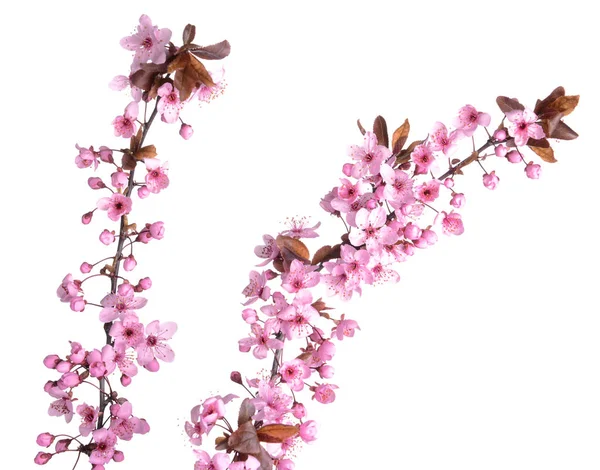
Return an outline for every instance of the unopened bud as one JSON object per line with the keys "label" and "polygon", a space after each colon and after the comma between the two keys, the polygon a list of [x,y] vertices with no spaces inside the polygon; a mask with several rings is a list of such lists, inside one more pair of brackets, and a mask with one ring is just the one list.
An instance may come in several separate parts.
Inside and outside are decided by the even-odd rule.
{"label": "unopened bud", "polygon": [[235,383],[242,385],[243,384],[242,379],[240,372],[236,371],[232,371],[230,375],[230,380]]}

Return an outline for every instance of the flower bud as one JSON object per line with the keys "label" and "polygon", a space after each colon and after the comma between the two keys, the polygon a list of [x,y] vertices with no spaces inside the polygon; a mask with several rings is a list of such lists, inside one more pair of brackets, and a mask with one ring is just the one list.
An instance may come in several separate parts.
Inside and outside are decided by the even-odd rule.
{"label": "flower bud", "polygon": [[123,374],[120,379],[121,384],[123,387],[127,387],[131,382],[132,381],[131,377],[128,376]]}
{"label": "flower bud", "polygon": [[147,186],[143,185],[144,186],[140,186],[137,191],[138,195],[139,198],[140,196],[140,199],[143,199],[149,196],[150,195],[150,191]]}
{"label": "flower bud", "polygon": [[70,309],[76,312],[80,312],[84,310],[85,309],[86,301],[82,298],[84,297],[74,297],[70,302]]}
{"label": "flower bud", "polygon": [[133,255],[129,255],[129,256],[125,258],[123,265],[125,271],[131,271],[136,267],[137,263]]}
{"label": "flower bud", "polygon": [[83,224],[86,225],[90,223],[92,219],[93,213],[93,211],[92,211],[84,214],[81,219]]}
{"label": "flower bud", "polygon": [[353,170],[354,165],[350,163],[345,163],[342,168],[342,172],[346,177],[350,177],[352,173],[352,168]]}
{"label": "flower bud", "polygon": [[67,451],[72,439],[65,438],[67,439],[62,439],[56,442],[55,449],[56,453],[59,453]]}
{"label": "flower bud", "polygon": [[192,136],[194,131],[193,130],[192,126],[187,124],[182,124],[179,131],[180,136],[185,140],[189,140]]}
{"label": "flower bud", "polygon": [[149,229],[150,233],[151,236],[156,239],[162,239],[164,236],[164,224],[161,220],[150,225]]}
{"label": "flower bud", "polygon": [[109,231],[105,228],[101,233],[99,237],[100,240],[103,244],[108,245],[114,242],[115,240],[115,232],[113,231]]}
{"label": "flower bud", "polygon": [[39,451],[34,460],[34,462],[39,465],[43,465],[47,463],[51,458],[53,454],[48,453]]}
{"label": "flower bud", "polygon": [[443,183],[446,188],[450,189],[454,187],[454,179],[452,178],[446,178]]}
{"label": "flower bud", "polygon": [[334,369],[331,365],[327,364],[325,364],[317,368],[317,370],[321,378],[325,379],[329,379],[333,377],[334,375]]}
{"label": "flower bud", "polygon": [[507,160],[512,163],[518,163],[522,161],[522,158],[518,151],[514,150],[510,151],[506,155]]}
{"label": "flower bud", "polygon": [[503,129],[498,129],[494,132],[493,136],[495,140],[500,141],[504,141],[507,137],[507,133],[505,128],[501,128]]}
{"label": "flower bud", "polygon": [[538,164],[534,164],[532,161],[527,164],[525,168],[525,172],[528,178],[533,179],[539,179],[539,178],[541,174],[541,166]]}
{"label": "flower bud", "polygon": [[492,173],[487,173],[483,175],[483,183],[485,187],[491,190],[494,190],[497,186],[499,182],[499,178],[495,175],[495,171],[490,172]]}
{"label": "flower bud", "polygon": [[45,432],[38,435],[36,441],[37,444],[44,447],[48,447],[51,445],[55,438],[55,436],[49,433]]}
{"label": "flower bud", "polygon": [[93,268],[94,267],[90,264],[86,262],[83,262],[80,267],[80,272],[86,274],[90,272]]}
{"label": "flower bud", "polygon": [[91,177],[89,178],[88,179],[88,185],[91,189],[96,190],[101,189],[106,187],[101,178],[97,177]]}
{"label": "flower bud", "polygon": [[148,277],[144,277],[146,278],[140,279],[139,283],[140,287],[144,290],[147,290],[151,288],[152,284],[152,282],[150,278]]}
{"label": "flower bud", "polygon": [[454,193],[452,198],[449,204],[458,209],[459,208],[463,207],[466,201],[466,199],[463,193]]}
{"label": "flower bud", "polygon": [[113,460],[114,461],[118,463],[118,462],[122,462],[124,459],[124,454],[122,451],[116,450],[115,450],[112,458]]}
{"label": "flower bud", "polygon": [[508,152],[508,148],[504,145],[499,145],[495,147],[495,155],[499,157],[505,157]]}
{"label": "flower bud", "polygon": [[99,153],[101,161],[112,164],[114,162],[112,154],[112,150],[108,148],[105,146],[101,146],[99,149]]}
{"label": "flower bud", "polygon": [[44,358],[43,362],[46,367],[50,369],[55,369],[57,365],[61,360],[58,355],[54,354],[50,355],[49,355]]}
{"label": "flower bud", "polygon": [[295,402],[292,407],[291,411],[294,417],[298,419],[302,419],[306,416],[307,412],[305,407],[302,403],[296,402]]}
{"label": "flower bud", "polygon": [[239,371],[232,371],[230,375],[230,380],[235,383],[242,385],[243,384],[241,374]]}

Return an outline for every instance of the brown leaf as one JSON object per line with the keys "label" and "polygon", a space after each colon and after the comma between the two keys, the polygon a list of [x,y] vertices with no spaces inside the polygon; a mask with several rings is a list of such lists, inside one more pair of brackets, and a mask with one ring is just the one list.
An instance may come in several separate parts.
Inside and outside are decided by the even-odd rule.
{"label": "brown leaf", "polygon": [[548,146],[547,148],[536,147],[530,146],[528,147],[533,151],[544,161],[549,163],[553,163],[557,161],[554,157],[554,153],[552,147]]}
{"label": "brown leaf", "polygon": [[404,123],[394,131],[392,138],[392,152],[397,155],[401,150],[405,143],[408,137],[410,129],[410,125],[408,119],[405,119]]}
{"label": "brown leaf", "polygon": [[357,120],[357,125],[362,135],[365,135],[366,131],[360,122],[360,120]]}
{"label": "brown leaf", "polygon": [[552,91],[547,97],[542,100],[538,100],[534,109],[534,113],[539,116],[545,112],[549,104],[551,103],[561,96],[565,96],[565,91],[563,87],[559,86]]}
{"label": "brown leaf", "polygon": [[294,425],[279,424],[275,423],[263,426],[256,431],[259,441],[269,443],[281,443],[287,439],[294,437],[299,433],[299,427]]}
{"label": "brown leaf", "polygon": [[317,310],[320,314],[326,310],[333,310],[333,308],[329,307],[326,306],[325,301],[324,303],[320,297],[319,299],[315,301],[310,305]]}
{"label": "brown leaf", "polygon": [[559,112],[564,116],[562,117],[569,115],[575,108],[578,104],[579,100],[579,95],[571,95],[569,96],[562,96],[558,98],[549,105],[550,108]]}
{"label": "brown leaf", "polygon": [[190,62],[190,55],[184,52],[183,53],[177,54],[169,64],[167,68],[167,72],[171,74],[179,70],[183,70]]}
{"label": "brown leaf", "polygon": [[282,235],[278,235],[276,239],[276,243],[285,260],[287,255],[291,254],[294,258],[304,260],[310,264],[309,259],[309,251],[305,244],[299,240],[295,238],[287,236]]}
{"label": "brown leaf", "polygon": [[527,145],[531,147],[546,148],[550,147],[550,145],[549,141],[545,138],[541,139],[537,139],[529,138],[527,142]]}
{"label": "brown leaf", "polygon": [[228,447],[238,452],[246,454],[258,454],[260,451],[260,445],[255,427],[251,421],[247,421],[240,425],[237,430],[232,433],[228,440]]}
{"label": "brown leaf", "polygon": [[193,53],[197,57],[201,59],[208,60],[219,60],[227,57],[230,53],[231,48],[230,43],[226,40],[225,40],[215,44],[203,47],[199,46],[190,47],[189,51]]}
{"label": "brown leaf", "polygon": [[255,413],[255,408],[251,401],[247,398],[242,401],[238,417],[238,426],[246,422],[251,421],[252,417]]}
{"label": "brown leaf", "polygon": [[186,44],[190,44],[193,40],[195,36],[196,29],[194,25],[188,24],[187,24],[183,32],[183,43]]}
{"label": "brown leaf", "polygon": [[566,124],[562,121],[560,121],[553,130],[549,133],[548,137],[561,140],[572,140],[578,137],[578,134]]}
{"label": "brown leaf", "polygon": [[152,87],[156,78],[167,71],[167,67],[166,64],[157,64],[149,63],[147,64],[142,64],[140,70],[137,71],[130,76],[130,80],[133,85],[145,91],[149,91]]}
{"label": "brown leaf", "polygon": [[338,244],[333,247],[326,245],[318,249],[314,255],[311,264],[314,265],[327,261],[334,259],[340,258],[340,245]]}
{"label": "brown leaf", "polygon": [[[174,85],[179,91],[181,101],[184,101],[189,97],[193,90],[203,84],[210,87],[215,86],[209,73],[204,66],[198,59],[187,52],[182,53],[184,54],[176,57],[186,57],[186,59],[179,60],[176,58],[172,63],[176,71],[174,81]],[[183,68],[179,68],[184,64]]]}
{"label": "brown leaf", "polygon": [[385,120],[382,116],[378,115],[375,119],[373,126],[373,132],[377,138],[378,144],[387,147],[389,146],[389,139],[388,135],[387,124]]}
{"label": "brown leaf", "polygon": [[518,100],[510,98],[503,96],[498,96],[496,100],[497,103],[503,113],[506,114],[512,111],[517,110],[523,110],[526,108],[522,104],[518,102]]}
{"label": "brown leaf", "polygon": [[136,160],[140,161],[146,158],[153,158],[157,156],[157,152],[155,146],[153,145],[148,145],[143,147],[136,152],[135,152],[134,156]]}
{"label": "brown leaf", "polygon": [[415,141],[410,144],[406,149],[401,150],[399,154],[397,156],[396,160],[394,164],[395,166],[403,164],[409,161],[410,161],[410,156],[416,147],[424,142],[424,140],[418,140],[420,141]]}
{"label": "brown leaf", "polygon": [[121,161],[121,165],[124,170],[129,171],[134,170],[136,167],[137,162],[134,157],[131,151],[127,150],[127,151],[123,153],[122,159]]}

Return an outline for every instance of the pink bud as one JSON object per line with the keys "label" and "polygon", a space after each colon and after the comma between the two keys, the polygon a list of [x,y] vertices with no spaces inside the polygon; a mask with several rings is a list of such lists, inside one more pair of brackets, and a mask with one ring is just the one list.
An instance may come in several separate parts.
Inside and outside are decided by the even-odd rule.
{"label": "pink bud", "polygon": [[150,191],[147,187],[147,186],[144,185],[139,187],[137,192],[140,199],[143,199],[149,196],[150,195]]}
{"label": "pink bud", "polygon": [[443,183],[446,188],[450,189],[454,187],[454,182],[453,178],[446,178]]}
{"label": "pink bud", "polygon": [[193,130],[192,126],[187,124],[182,124],[179,131],[180,136],[185,140],[189,140],[192,136],[194,131]]}
{"label": "pink bud", "polygon": [[483,175],[483,183],[485,187],[491,190],[494,190],[497,186],[499,182],[499,178],[495,175],[495,171],[492,171],[491,173]]}
{"label": "pink bud", "polygon": [[429,229],[426,229],[422,231],[421,238],[425,239],[429,245],[434,245],[438,240],[437,234],[433,230]]}
{"label": "pink bud", "polygon": [[346,177],[350,177],[352,173],[352,168],[353,170],[354,165],[350,163],[347,163],[343,165],[342,172]]}
{"label": "pink bud", "polygon": [[378,204],[376,200],[374,199],[369,199],[366,204],[366,208],[370,210],[374,210],[375,209],[378,207]]}
{"label": "pink bud", "polygon": [[93,269],[93,265],[90,264],[86,262],[83,262],[80,267],[81,274],[82,273],[86,274],[89,273]]}
{"label": "pink bud", "polygon": [[105,228],[101,233],[99,237],[100,240],[103,244],[108,245],[114,242],[115,240],[115,232],[113,231],[109,231]]}
{"label": "pink bud", "polygon": [[454,193],[452,198],[449,204],[456,208],[460,208],[464,206],[466,199],[463,193]]}
{"label": "pink bud", "polygon": [[421,229],[416,225],[411,222],[410,222],[405,226],[404,231],[404,237],[410,240],[414,240],[418,239],[421,235]]}
{"label": "pink bud", "polygon": [[124,297],[128,297],[132,295],[133,293],[133,287],[130,283],[124,282],[118,286],[117,291],[118,295]]}
{"label": "pink bud", "polygon": [[46,367],[50,369],[55,369],[57,365],[61,360],[58,355],[54,354],[50,355],[49,355],[44,358],[43,362]]}
{"label": "pink bud", "polygon": [[504,141],[507,137],[506,129],[504,128],[500,129],[498,129],[494,132],[493,136],[495,140],[500,141]]}
{"label": "pink bud", "polygon": [[67,451],[72,439],[62,439],[56,442],[55,449],[56,453],[59,453]]}
{"label": "pink bud", "polygon": [[146,229],[141,231],[138,235],[135,241],[139,241],[145,244],[150,243],[148,242],[152,240],[152,237],[148,229]]}
{"label": "pink bud", "polygon": [[44,447],[48,447],[51,445],[55,438],[55,436],[49,433],[45,432],[38,435],[36,440],[37,444]]}
{"label": "pink bud", "polygon": [[152,237],[156,239],[162,239],[164,236],[164,224],[161,220],[150,225],[149,230]]}
{"label": "pink bud", "polygon": [[82,223],[85,225],[89,224],[91,222],[93,214],[93,212],[88,212],[82,216]]}
{"label": "pink bud", "polygon": [[144,368],[151,372],[156,372],[159,370],[160,366],[158,362],[154,357],[153,359],[144,365]]}
{"label": "pink bud", "polygon": [[122,375],[120,379],[121,385],[124,387],[126,387],[131,384],[132,378],[126,375]]}
{"label": "pink bud", "polygon": [[72,362],[66,361],[60,361],[55,367],[57,371],[61,373],[65,373],[69,371],[73,366]]}
{"label": "pink bud", "polygon": [[86,301],[82,298],[84,297],[76,297],[70,300],[70,309],[76,312],[80,312],[84,310],[85,309]]}
{"label": "pink bud", "polygon": [[128,179],[129,175],[121,170],[120,169],[115,172],[111,174],[111,184],[116,188],[121,188],[125,187],[128,183]]}
{"label": "pink bud", "polygon": [[111,150],[105,146],[101,146],[99,149],[99,153],[101,161],[108,163],[112,163],[114,162],[112,154],[112,150]]}
{"label": "pink bud", "polygon": [[90,177],[88,180],[88,184],[91,189],[96,190],[101,189],[106,187],[101,178],[97,177]]}
{"label": "pink bud", "polygon": [[279,470],[295,470],[295,464],[292,460],[288,459],[278,459],[276,469]]}
{"label": "pink bud", "polygon": [[53,454],[42,452],[40,450],[34,459],[34,462],[39,465],[43,465],[47,463],[51,458]]}
{"label": "pink bud", "polygon": [[264,273],[267,281],[275,278],[279,275],[277,273],[270,269],[267,269]]}
{"label": "pink bud", "polygon": [[333,377],[334,375],[334,369],[331,365],[327,364],[325,364],[317,368],[317,370],[321,378],[325,379],[329,379]]}
{"label": "pink bud", "polygon": [[230,380],[235,383],[242,385],[243,384],[242,380],[241,373],[237,371],[232,371],[230,375]]}
{"label": "pink bud", "polygon": [[152,287],[152,282],[150,278],[148,277],[144,277],[146,278],[140,279],[139,284],[143,290],[147,290]]}
{"label": "pink bud", "polygon": [[125,258],[123,265],[125,271],[131,271],[136,267],[137,263],[133,255],[129,255],[129,256]]}
{"label": "pink bud", "polygon": [[310,420],[301,424],[299,431],[300,436],[304,442],[310,442],[316,440],[317,436],[317,426],[315,420]]}
{"label": "pink bud", "polygon": [[507,160],[512,163],[518,163],[522,161],[522,158],[518,151],[514,150],[510,151],[506,155]]}
{"label": "pink bud", "polygon": [[539,178],[541,174],[541,166],[538,164],[534,164],[532,161],[527,164],[525,168],[525,172],[528,178],[533,179],[539,179]]}
{"label": "pink bud", "polygon": [[257,314],[255,310],[250,308],[249,308],[242,310],[242,317],[245,322],[249,324],[251,324],[256,323],[258,319]]}
{"label": "pink bud", "polygon": [[116,450],[115,449],[112,459],[116,462],[122,462],[124,459],[124,454],[122,451]]}
{"label": "pink bud", "polygon": [[292,407],[291,411],[294,417],[298,419],[302,419],[306,416],[307,412],[305,407],[302,403],[296,402],[295,402]]}
{"label": "pink bud", "polygon": [[81,382],[80,378],[78,374],[74,372],[68,372],[64,374],[63,374],[59,382],[62,382],[65,386],[70,388],[79,385]]}
{"label": "pink bud", "polygon": [[505,157],[508,152],[508,148],[504,145],[499,145],[495,147],[495,155],[499,157]]}

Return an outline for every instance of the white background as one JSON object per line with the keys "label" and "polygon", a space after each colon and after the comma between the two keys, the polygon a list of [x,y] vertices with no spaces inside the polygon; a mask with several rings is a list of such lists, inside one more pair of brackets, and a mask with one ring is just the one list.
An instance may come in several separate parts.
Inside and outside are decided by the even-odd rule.
{"label": "white background", "polygon": [[[483,188],[479,169],[471,165],[460,184],[467,197],[464,236],[446,239],[402,265],[399,285],[366,290],[361,300],[331,304],[360,322],[362,331],[337,349],[335,382],[340,386],[334,405],[309,405],[320,426],[319,441],[298,452],[297,469],[353,468],[444,469],[596,469],[600,467],[599,340],[597,211],[598,147],[598,28],[589,2],[511,1],[501,2],[410,2],[294,2],[21,2],[3,12],[2,120],[3,164],[2,204],[4,372],[1,389],[5,427],[4,456],[16,468],[32,468],[38,432],[75,429],[45,414],[50,398],[41,390],[45,381],[56,377],[40,363],[47,353],[67,354],[69,340],[100,348],[103,333],[94,307],[76,315],[56,299],[55,290],[67,272],[77,273],[80,263],[111,255],[96,239],[109,220],[99,213],[90,226],[81,226],[79,216],[94,207],[99,194],[89,190],[85,182],[92,172],[74,167],[75,146],[126,146],[112,135],[111,121],[128,103],[127,95],[107,89],[112,76],[127,73],[131,55],[118,42],[131,32],[144,12],[159,26],[171,28],[177,45],[186,22],[197,25],[197,43],[209,44],[228,38],[233,50],[226,62],[228,89],[220,99],[200,109],[190,105],[181,116],[197,131],[188,143],[177,135],[178,126],[155,125],[149,138],[170,166],[171,187],[133,207],[136,222],[164,220],[167,237],[135,251],[139,264],[132,278],[150,276],[154,283],[141,318],[177,321],[180,329],[171,342],[178,357],[157,374],[141,373],[123,394],[132,400],[135,414],[147,418],[152,432],[121,445],[127,460],[110,468],[193,468],[193,458],[182,429],[191,407],[213,393],[243,393],[226,379],[234,368],[252,377],[263,365],[237,352],[237,341],[247,333],[240,316],[241,292],[256,261],[252,251],[264,234],[281,231],[286,216],[305,215],[323,223],[322,243],[334,243],[344,227],[319,209],[319,200],[338,180],[348,144],[362,143],[355,119],[368,126],[377,114],[385,116],[392,131],[408,117],[412,125],[410,141],[424,138],[435,120],[449,123],[460,106],[469,103],[492,114],[494,127],[500,120],[496,95],[516,97],[531,107],[559,84],[582,99],[579,107],[566,121],[582,137],[555,145],[558,163],[544,166],[541,180],[527,180],[520,166],[493,161],[501,180],[496,192]],[[55,457],[47,468],[72,468],[73,456]]]}

